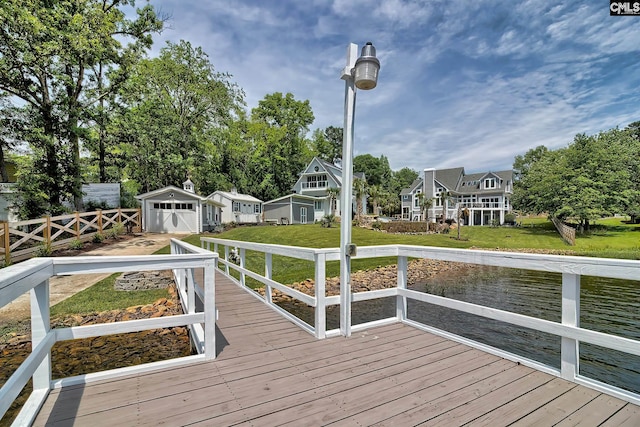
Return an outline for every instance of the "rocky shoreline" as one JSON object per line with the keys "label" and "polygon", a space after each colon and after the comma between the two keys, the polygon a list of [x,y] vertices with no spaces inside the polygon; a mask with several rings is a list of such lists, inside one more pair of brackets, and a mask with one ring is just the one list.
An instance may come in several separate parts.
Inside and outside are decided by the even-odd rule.
{"label": "rocky shoreline", "polygon": [[[51,350],[52,370],[52,379],[61,378],[122,367],[187,356],[191,354],[191,347],[187,327],[175,327],[124,334],[120,334],[57,342]],[[113,310],[81,316],[75,315],[52,319],[52,328],[86,325],[150,318],[183,314],[175,286],[169,288],[169,297],[160,299],[151,304],[134,306],[121,310]],[[31,352],[31,337],[28,324],[20,326],[18,331],[5,334],[0,341],[0,384],[3,384]],[[15,416],[28,397],[31,390],[29,384],[14,403],[0,423],[2,425]]]}

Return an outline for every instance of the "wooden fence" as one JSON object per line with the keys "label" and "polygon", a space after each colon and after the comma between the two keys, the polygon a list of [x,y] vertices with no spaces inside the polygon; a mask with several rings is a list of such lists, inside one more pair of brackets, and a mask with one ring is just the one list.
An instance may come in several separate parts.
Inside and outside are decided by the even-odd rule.
{"label": "wooden fence", "polygon": [[567,225],[557,218],[553,216],[551,219],[557,230],[565,242],[570,245],[575,245],[575,230],[572,226]]}
{"label": "wooden fence", "polygon": [[121,226],[128,231],[141,231],[141,208],[130,209],[99,210],[92,212],[77,212],[70,214],[16,222],[0,222],[0,256],[4,258],[5,265],[33,257],[41,248],[54,249],[64,246],[77,239],[84,242],[92,240],[94,235],[107,231],[111,229],[116,230]]}

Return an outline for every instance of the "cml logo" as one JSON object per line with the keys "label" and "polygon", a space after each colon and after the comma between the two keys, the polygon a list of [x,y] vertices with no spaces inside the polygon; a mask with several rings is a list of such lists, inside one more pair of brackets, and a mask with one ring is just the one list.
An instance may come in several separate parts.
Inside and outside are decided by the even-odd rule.
{"label": "cml logo", "polygon": [[640,1],[620,1],[610,0],[610,16],[627,16],[640,15]]}

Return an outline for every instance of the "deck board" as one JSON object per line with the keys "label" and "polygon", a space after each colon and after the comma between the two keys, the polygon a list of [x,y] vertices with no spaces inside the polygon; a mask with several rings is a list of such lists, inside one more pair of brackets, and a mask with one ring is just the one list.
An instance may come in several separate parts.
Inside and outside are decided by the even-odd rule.
{"label": "deck board", "polygon": [[518,364],[398,323],[354,333],[350,338],[337,337],[319,341],[218,274],[216,301],[220,313],[216,360],[128,377],[69,387],[52,391],[36,419],[35,426],[89,425],[93,427],[120,425],[154,426],[159,425],[237,425],[241,426],[312,425],[460,425],[466,423],[477,425],[577,425],[581,424],[640,425],[639,407]]}

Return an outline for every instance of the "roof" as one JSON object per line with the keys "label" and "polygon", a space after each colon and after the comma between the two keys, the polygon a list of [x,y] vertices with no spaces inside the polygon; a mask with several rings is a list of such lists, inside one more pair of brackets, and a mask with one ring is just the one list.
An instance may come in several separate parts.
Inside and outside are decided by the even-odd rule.
{"label": "roof", "polygon": [[444,169],[435,171],[435,179],[448,190],[454,190],[457,188],[462,176],[464,176],[464,167],[455,167],[457,168]]}
{"label": "roof", "polygon": [[[296,183],[297,184],[300,180],[303,175],[310,173],[316,173],[314,172],[308,172],[309,168],[313,163],[315,161],[322,166],[324,170],[338,185],[338,186],[342,187],[342,168],[319,158],[315,156],[309,163],[305,169],[300,175],[300,177]],[[366,180],[365,172],[357,172],[353,174],[354,179],[358,178],[361,179]]]}
{"label": "roof", "polygon": [[264,202],[263,204],[269,204],[284,200],[288,198],[290,198],[294,197],[309,200],[325,200],[327,196],[321,196],[321,197],[306,195],[296,193],[292,193],[287,195],[274,199]]}
{"label": "roof", "polygon": [[203,201],[207,198],[191,192],[171,185],[166,187],[149,192],[141,194],[136,196],[136,199],[143,200],[160,195],[167,192],[171,192],[175,194],[178,194]]}
{"label": "roof", "polygon": [[249,202],[256,203],[262,203],[262,201],[250,195],[245,194],[222,191],[218,190],[210,194],[207,198],[211,198],[216,195],[220,195],[225,198],[235,201]]}
{"label": "roof", "polygon": [[423,184],[423,179],[421,178],[416,178],[411,184],[408,188],[405,188],[401,190],[400,195],[408,195],[413,193],[416,189],[417,188]]}

